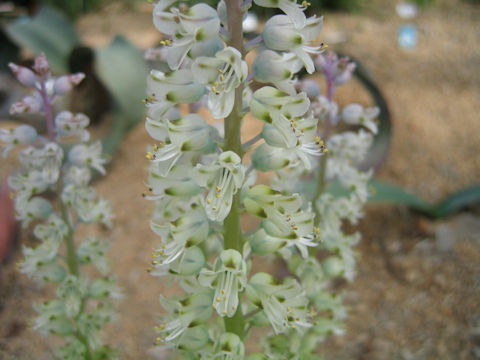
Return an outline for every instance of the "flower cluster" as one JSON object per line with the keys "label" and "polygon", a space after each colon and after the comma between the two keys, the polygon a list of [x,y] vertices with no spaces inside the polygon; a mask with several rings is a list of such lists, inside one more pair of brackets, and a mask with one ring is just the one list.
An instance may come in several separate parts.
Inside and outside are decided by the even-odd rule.
{"label": "flower cluster", "polygon": [[[4,148],[3,155],[7,155],[14,147],[22,145],[17,155],[23,168],[8,178],[15,204],[16,217],[26,228],[32,221],[35,225],[32,233],[40,242],[36,247],[23,249],[24,260],[19,263],[20,271],[39,283],[49,282],[57,284],[55,299],[34,305],[38,315],[33,322],[33,328],[43,334],[54,334],[65,338],[65,345],[57,349],[57,356],[62,359],[74,360],[104,358],[115,358],[114,350],[102,344],[100,333],[102,326],[114,318],[115,313],[110,299],[119,299],[122,295],[113,277],[108,275],[109,269],[105,254],[110,247],[107,241],[93,237],[88,237],[76,246],[74,240],[75,230],[80,223],[101,223],[110,227],[112,217],[110,201],[97,196],[94,188],[89,185],[93,170],[105,174],[106,159],[102,152],[102,146],[99,141],[89,144],[90,135],[86,128],[90,121],[84,114],[74,114],[64,110],[54,116],[52,106],[56,98],[67,93],[85,77],[81,73],[53,78],[50,73],[48,62],[43,54],[36,58],[32,69],[12,64],[10,68],[21,83],[34,89],[33,94],[12,105],[10,113],[15,114],[40,112],[44,114],[48,133],[46,137],[38,134],[32,126],[22,125],[10,130],[0,129],[0,140]],[[80,265],[93,264],[102,276],[92,280],[80,270]]]}
{"label": "flower cluster", "polygon": [[[307,2],[254,0],[255,5],[280,9],[286,14],[274,16],[266,22],[262,34],[249,42],[243,41],[242,20],[253,3],[236,0],[220,1],[216,9],[204,4],[175,6],[175,0],[158,0],[153,11],[153,23],[164,35],[161,48],[149,52],[158,55],[168,64],[169,71],[152,70],[148,78],[146,130],[156,142],[146,153],[150,169],[144,197],[157,203],[150,227],[159,238],[159,246],[153,250],[149,272],[156,276],[173,276],[187,294],[160,302],[168,313],[156,325],[156,345],[172,349],[171,358],[245,359],[244,343],[252,326],[270,326],[275,334],[264,339],[265,355],[250,354],[248,359],[281,358],[302,358],[299,353],[313,357],[319,339],[329,333],[342,331],[341,324],[346,315],[340,297],[327,292],[330,279],[340,275],[351,278],[355,257],[351,248],[359,236],[342,234],[341,225],[344,217],[356,222],[368,194],[367,184],[370,174],[358,171],[354,163],[363,157],[371,142],[371,135],[363,130],[330,136],[331,128],[340,118],[347,124],[362,125],[370,131],[376,131],[374,110],[351,104],[338,116],[338,107],[333,102],[333,87],[347,81],[355,66],[330,54],[323,55],[324,45],[316,41],[323,24],[323,17],[306,17]],[[252,273],[253,259],[280,256],[286,260],[293,276],[277,280],[266,272]],[[297,189],[301,176],[318,168],[319,187],[312,204]],[[264,125],[261,134],[242,144],[240,134],[243,117],[248,112]],[[317,69],[326,73],[330,94],[322,97],[316,83],[298,80],[297,74],[304,68],[311,74]],[[324,183],[336,181],[350,190],[349,197],[337,198],[324,191]],[[262,220],[259,228],[246,234],[242,229],[240,219],[243,211]],[[274,172],[271,185],[256,184],[257,171]],[[201,106],[207,109],[211,119],[224,122],[214,127],[196,112]],[[320,261],[315,255],[315,249],[330,250],[333,255]],[[250,69],[245,60],[248,53],[254,56]],[[281,346],[293,346],[281,356]],[[192,113],[188,114],[182,104],[189,104]],[[251,151],[250,162],[242,155]],[[256,92],[249,88],[254,81]],[[303,340],[310,343],[299,346]]]}

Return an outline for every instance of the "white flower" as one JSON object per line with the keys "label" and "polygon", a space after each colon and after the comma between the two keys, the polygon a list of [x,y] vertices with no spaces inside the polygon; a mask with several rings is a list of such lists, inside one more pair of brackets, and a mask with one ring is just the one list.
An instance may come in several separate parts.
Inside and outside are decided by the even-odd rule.
{"label": "white flower", "polygon": [[311,46],[312,41],[316,39],[322,29],[323,23],[323,17],[318,18],[314,16],[307,19],[304,26],[300,28],[296,28],[290,18],[285,15],[276,15],[269,19],[265,25],[262,36],[265,44],[269,49],[280,51],[294,52],[299,57],[304,64],[308,73],[312,73],[316,70],[314,64],[309,54],[319,54],[322,50],[322,46]]}
{"label": "white flower", "polygon": [[36,82],[38,81],[37,77],[33,71],[25,67],[17,65],[13,63],[9,63],[8,65],[10,69],[14,74],[19,82],[24,85],[27,86],[35,86]]}
{"label": "white flower", "polygon": [[145,193],[143,195],[146,199],[153,200],[160,199],[166,195],[171,196],[177,196],[190,197],[196,195],[201,191],[201,187],[192,179],[193,171],[191,165],[179,165],[177,164],[172,167],[167,177],[161,176],[157,171],[157,167],[153,166],[150,170],[148,181],[149,190],[151,191],[152,195]]}
{"label": "white flower", "polygon": [[296,81],[293,77],[303,66],[302,61],[293,53],[286,53],[280,54],[268,49],[261,52],[255,59],[252,66],[252,70],[255,76],[255,79],[261,82],[274,84],[279,89],[291,95],[295,95],[296,93],[294,85]]}
{"label": "white flower", "polygon": [[63,177],[63,181],[65,185],[72,184],[83,187],[87,186],[91,179],[91,172],[89,168],[85,167],[69,166]]}
{"label": "white flower", "polygon": [[239,302],[238,292],[243,290],[246,284],[247,279],[246,275],[247,271],[247,266],[241,254],[237,251],[232,249],[222,251],[216,260],[213,270],[202,269],[199,276],[199,281],[201,285],[213,288],[215,289],[215,293],[212,306],[220,316],[232,317],[236,313]]}
{"label": "white flower", "polygon": [[199,82],[207,85],[210,91],[208,97],[208,107],[215,118],[223,118],[228,116],[232,110],[235,99],[235,90],[245,79],[248,72],[248,68],[246,62],[242,60],[242,56],[238,50],[232,47],[228,47],[216,53],[215,58],[203,57],[197,58],[192,66],[192,71],[195,79]]}
{"label": "white flower", "polygon": [[80,141],[84,142],[89,140],[90,136],[89,132],[85,129],[89,123],[89,118],[85,114],[79,113],[75,114],[75,115],[68,111],[60,111],[55,118],[55,129],[59,136],[77,136]]}
{"label": "white flower", "polygon": [[252,250],[255,251],[260,247],[265,247],[270,252],[275,251],[285,246],[296,246],[304,258],[308,256],[308,247],[317,246],[315,230],[313,224],[314,215],[310,210],[304,211],[300,209],[303,202],[299,194],[294,194],[289,196],[285,196],[265,185],[258,185],[248,190],[247,196],[244,201],[245,206],[247,211],[251,214],[265,219],[262,224],[262,229],[252,238],[251,242]]}
{"label": "white flower", "polygon": [[174,319],[169,321],[165,320],[162,321],[154,328],[161,338],[161,341],[178,343],[181,337],[189,327],[195,326],[207,322],[211,315],[212,311],[211,305],[212,299],[212,295],[211,290],[204,290],[202,291],[191,295],[187,295],[180,299],[176,300],[171,300],[161,296],[160,301],[165,310],[175,317]]}
{"label": "white flower", "polygon": [[378,130],[378,125],[376,121],[380,111],[378,107],[372,107],[364,109],[362,105],[358,104],[348,104],[343,110],[341,116],[342,119],[345,123],[355,125],[361,125],[365,127],[369,130],[374,134],[377,134]]}
{"label": "white flower", "polygon": [[83,144],[79,144],[74,146],[70,151],[68,157],[70,162],[74,165],[82,167],[91,167],[95,169],[103,175],[107,174],[103,165],[108,162],[106,158],[102,155],[102,144],[100,140],[99,140],[94,143],[89,145]]}
{"label": "white flower", "polygon": [[[163,238],[165,245],[153,253],[154,265],[161,264],[169,264],[181,256],[184,252],[186,248],[197,245],[202,242],[207,238],[209,230],[209,224],[204,209],[196,206],[190,210],[190,211],[164,226],[151,222],[151,229],[158,235]],[[169,239],[165,234],[170,234],[171,238]]]}
{"label": "white flower", "polygon": [[32,144],[36,140],[38,136],[36,130],[32,126],[26,125],[21,125],[13,129],[0,129],[0,141],[6,144],[0,145],[5,148],[2,154],[5,158],[11,150],[16,145],[23,145]]}
{"label": "white flower", "polygon": [[190,8],[184,8],[180,9],[172,7],[169,12],[164,11],[166,6],[159,2],[156,6],[153,12],[153,21],[156,28],[161,32],[172,37],[173,41],[166,42],[170,47],[167,57],[167,61],[170,68],[174,70],[178,69],[189,52],[196,45],[201,45],[201,42],[218,36],[220,25],[220,21],[216,10],[207,5],[202,3],[194,5]]}
{"label": "white flower", "polygon": [[45,182],[48,184],[52,184],[56,183],[59,177],[61,164],[63,159],[63,149],[55,143],[49,142],[41,148],[36,148],[31,146],[23,150],[19,155],[20,162],[28,169],[35,169],[41,172]]}
{"label": "white flower", "polygon": [[191,70],[187,69],[183,69],[165,73],[153,69],[147,79],[147,92],[148,96],[145,102],[147,106],[147,116],[146,129],[152,137],[158,140],[162,140],[165,135],[165,121],[173,118],[168,116],[170,111],[176,104],[191,103],[200,100],[205,92],[205,85],[195,82]]}
{"label": "white flower", "polygon": [[252,276],[247,286],[246,291],[247,296],[252,303],[264,311],[276,334],[287,332],[290,329],[295,329],[301,332],[306,328],[313,326],[308,321],[308,313],[307,309],[308,301],[303,290],[296,280],[289,278],[284,279],[283,283],[279,283],[270,275],[266,273],[260,272]]}
{"label": "white flower", "polygon": [[166,122],[168,138],[163,140],[166,142],[168,139],[169,143],[162,142],[157,146],[154,147],[153,152],[148,152],[147,157],[150,161],[151,165],[151,169],[163,177],[167,176],[171,169],[184,152],[193,152],[198,151],[207,145],[209,138],[209,129],[207,123],[200,115],[194,114],[189,114],[179,119]]}
{"label": "white flower", "polygon": [[311,103],[304,92],[292,96],[284,92],[269,86],[266,86],[254,92],[252,99],[250,103],[250,108],[252,115],[256,118],[274,126],[283,138],[283,147],[291,148],[297,145],[299,138],[303,136],[302,127],[297,126],[297,122],[308,110]]}
{"label": "white flower", "polygon": [[304,28],[306,21],[306,17],[303,11],[307,8],[308,4],[305,0],[300,4],[296,3],[296,0],[254,0],[255,4],[263,7],[272,8],[278,8],[282,10],[290,19],[292,21],[296,28]]}
{"label": "white flower", "polygon": [[196,168],[196,181],[202,186],[210,188],[205,201],[206,214],[211,221],[223,221],[227,216],[231,209],[233,196],[242,186],[245,174],[245,170],[241,163],[241,159],[238,155],[231,151],[226,151],[219,155],[218,160],[215,164],[209,165],[204,165],[198,164]]}

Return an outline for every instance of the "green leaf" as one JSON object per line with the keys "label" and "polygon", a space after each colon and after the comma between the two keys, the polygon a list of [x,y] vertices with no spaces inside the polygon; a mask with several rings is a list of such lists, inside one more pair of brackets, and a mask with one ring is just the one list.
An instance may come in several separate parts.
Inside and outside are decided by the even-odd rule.
{"label": "green leaf", "polygon": [[114,98],[116,109],[125,116],[129,127],[139,122],[142,118],[145,107],[141,100],[145,97],[146,90],[147,66],[141,51],[123,37],[117,35],[109,46],[101,49],[96,49],[96,67],[97,73]]}
{"label": "green leaf", "polygon": [[96,72],[113,97],[114,105],[113,115],[114,119],[114,128],[108,137],[103,140],[103,149],[105,153],[112,155],[123,138],[123,135],[136,124],[143,119],[143,115],[145,107],[141,100],[145,97],[146,88],[147,68],[142,52],[127,40],[121,36],[116,36],[110,45],[101,49],[96,49]]}
{"label": "green leaf", "polygon": [[461,190],[452,194],[448,196],[438,203],[436,205],[434,210],[436,217],[440,218],[445,217],[466,207],[476,204],[480,204],[480,185],[476,185]]}
{"label": "green leaf", "polygon": [[68,73],[68,57],[74,47],[81,43],[75,29],[61,13],[47,6],[43,6],[33,18],[27,17],[21,17],[6,27],[6,32],[12,41],[22,47],[25,47],[37,54],[44,53],[48,58],[51,70],[56,73]]}
{"label": "green leaf", "polygon": [[411,208],[430,215],[433,215],[433,206],[429,203],[416,196],[416,195],[396,185],[377,180],[374,180],[369,184],[374,195],[369,198],[369,203],[393,203],[399,205],[405,205]]}

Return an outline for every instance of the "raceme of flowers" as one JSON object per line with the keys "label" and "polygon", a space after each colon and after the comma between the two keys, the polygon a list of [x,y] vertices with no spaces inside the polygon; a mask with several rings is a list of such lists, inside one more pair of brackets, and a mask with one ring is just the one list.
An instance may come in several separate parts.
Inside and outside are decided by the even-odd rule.
{"label": "raceme of flowers", "polygon": [[[148,52],[164,60],[169,71],[152,70],[148,78],[145,128],[155,142],[146,152],[149,170],[144,197],[156,203],[150,226],[159,239],[148,270],[153,276],[172,277],[186,293],[169,299],[161,296],[161,303],[166,312],[155,326],[157,346],[170,350],[170,358],[189,359],[315,359],[318,342],[331,333],[341,334],[346,313],[341,297],[328,291],[331,279],[342,276],[349,280],[354,278],[356,255],[352,247],[359,241],[360,234],[345,234],[342,229],[343,219],[356,224],[369,194],[367,185],[372,173],[359,171],[356,166],[366,155],[377,129],[376,118],[379,110],[355,104],[348,105],[341,112],[333,99],[336,87],[346,83],[356,67],[346,58],[339,58],[333,53],[323,54],[325,46],[317,41],[322,28],[323,17],[304,15],[308,2],[254,0],[255,5],[280,9],[285,13],[268,19],[260,36],[248,42],[242,36],[242,20],[253,4],[236,0],[220,1],[216,9],[201,2],[190,7],[172,0],[159,0],[153,9],[153,24],[163,34],[162,47]],[[252,269],[256,262],[279,257],[285,260],[292,275],[282,279]],[[253,326],[270,328],[262,340],[263,354],[246,354],[245,342]],[[263,124],[262,132],[241,145],[240,132],[243,117],[248,113]],[[318,84],[309,79],[299,80],[297,75],[304,67],[309,74],[318,71],[326,75],[326,94],[322,96]],[[316,171],[316,195],[307,199],[299,186],[305,174]],[[261,221],[259,228],[247,232],[241,229],[240,216],[245,212]],[[325,186],[333,181],[346,188],[346,197],[333,196]],[[270,186],[257,183],[257,171],[273,172]],[[201,107],[206,108],[217,123],[211,126],[197,111]],[[333,133],[340,121],[359,130]],[[247,53],[254,56],[250,68],[245,61]],[[317,250],[331,255],[321,258],[316,256]],[[189,104],[191,114],[186,112],[183,104]],[[243,155],[251,151],[250,163]]]}
{"label": "raceme of flowers", "polygon": [[[11,106],[11,114],[42,113],[46,120],[47,136],[41,136],[31,125],[22,125],[10,130],[0,129],[0,137],[4,157],[15,147],[20,147],[18,158],[22,167],[7,179],[15,204],[15,215],[25,228],[33,222],[33,234],[39,242],[36,247],[23,247],[24,260],[19,263],[19,270],[38,283],[52,283],[56,285],[56,298],[33,305],[38,315],[33,321],[32,328],[45,335],[53,334],[64,338],[64,344],[55,351],[59,359],[76,360],[105,358],[112,359],[117,358],[114,349],[102,343],[100,331],[104,324],[113,320],[116,314],[111,300],[122,298],[122,293],[116,284],[115,276],[109,275],[109,266],[105,255],[110,246],[109,242],[93,236],[88,236],[75,244],[74,237],[77,226],[82,223],[88,224],[99,223],[110,227],[113,216],[110,202],[98,196],[94,188],[89,185],[93,172],[105,173],[106,158],[102,153],[101,141],[89,143],[90,135],[87,129],[89,118],[81,113],[74,114],[68,111],[53,112],[53,104],[58,97],[67,93],[85,78],[82,73],[57,77],[51,75],[46,57],[42,54],[36,58],[32,69],[10,63],[11,69],[22,84],[33,89],[33,93]],[[92,264],[101,275],[91,280],[80,267]]]}

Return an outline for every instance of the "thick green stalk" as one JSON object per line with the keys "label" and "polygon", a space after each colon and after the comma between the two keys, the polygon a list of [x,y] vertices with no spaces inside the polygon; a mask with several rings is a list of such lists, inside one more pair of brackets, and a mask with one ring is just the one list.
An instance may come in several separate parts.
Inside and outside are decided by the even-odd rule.
{"label": "thick green stalk", "polygon": [[[241,141],[242,105],[243,84],[235,90],[235,101],[232,112],[225,120],[225,145],[224,150],[229,150],[234,152],[241,157],[243,156]],[[232,207],[230,212],[224,222],[224,245],[225,249],[234,249],[242,253],[243,245],[243,239],[240,218],[241,213],[240,208],[240,191],[232,198]],[[230,34],[230,38],[228,45],[233,47],[240,51],[243,57],[244,51],[242,23],[243,13],[240,6],[240,0],[227,0],[228,30]],[[241,311],[241,304],[238,305],[237,311],[232,318],[225,317],[224,322],[227,331],[237,334],[242,340],[244,336],[244,320]]]}

